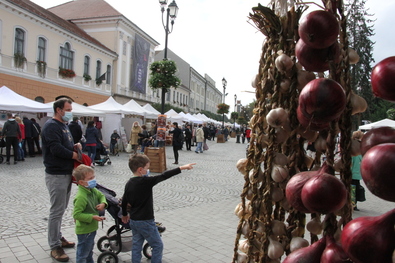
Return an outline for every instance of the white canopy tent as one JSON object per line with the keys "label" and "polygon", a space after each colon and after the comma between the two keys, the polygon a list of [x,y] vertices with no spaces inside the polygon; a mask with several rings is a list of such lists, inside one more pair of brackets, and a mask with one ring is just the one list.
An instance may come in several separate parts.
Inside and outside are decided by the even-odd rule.
{"label": "white canopy tent", "polygon": [[21,112],[44,113],[51,112],[53,111],[51,105],[44,104],[27,98],[18,94],[7,87],[3,85],[0,89],[0,111]]}
{"label": "white canopy tent", "polygon": [[179,122],[177,123],[182,124],[183,121],[188,121],[188,119],[187,118],[180,115],[172,109],[171,109],[165,113],[167,120],[167,121],[174,122]]}
{"label": "white canopy tent", "polygon": [[202,124],[203,122],[202,120],[197,118],[189,113],[184,114],[191,120],[189,121],[195,123],[199,124]]}
{"label": "white canopy tent", "polygon": [[136,102],[135,100],[131,99],[130,101],[123,105],[123,106],[129,110],[132,110],[133,112],[137,112],[134,114],[137,115],[143,116],[147,118],[151,118],[153,114],[154,113],[152,113],[145,109]]}
{"label": "white canopy tent", "polygon": [[104,113],[123,114],[130,114],[139,115],[143,116],[142,113],[137,112],[132,110],[133,109],[129,109],[123,105],[115,101],[113,97],[110,96],[107,100],[101,103],[90,106],[87,107],[89,108],[106,112]]}
{"label": "white canopy tent", "polygon": [[[73,116],[86,116],[99,117],[103,117],[105,116],[105,112],[102,111],[89,108],[86,106],[73,102],[72,105],[72,110]],[[53,103],[55,102],[49,102],[51,103],[46,103],[46,104],[51,106],[51,112],[48,112],[48,116],[52,116],[53,114]]]}
{"label": "white canopy tent", "polygon": [[158,111],[151,105],[147,103],[148,104],[146,104],[142,107],[149,111],[155,113],[156,115],[160,115],[161,113]]}
{"label": "white canopy tent", "polygon": [[367,124],[360,126],[359,125],[359,130],[369,130],[375,128],[387,126],[390,127],[395,128],[395,121],[388,119],[384,119],[373,123]]}

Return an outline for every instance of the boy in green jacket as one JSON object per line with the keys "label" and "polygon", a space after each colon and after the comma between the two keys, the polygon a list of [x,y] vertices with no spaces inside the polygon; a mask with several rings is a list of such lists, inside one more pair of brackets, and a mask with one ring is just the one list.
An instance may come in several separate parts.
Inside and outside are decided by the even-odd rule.
{"label": "boy in green jacket", "polygon": [[107,205],[106,198],[100,191],[96,189],[96,181],[94,171],[91,167],[82,164],[74,169],[73,174],[78,184],[78,191],[74,200],[74,205],[73,218],[75,219],[76,225],[75,231],[76,231],[78,242],[76,256],[77,263],[83,262],[90,263],[94,263],[93,258],[94,239],[98,228],[98,222],[104,220],[105,218],[99,216],[99,212],[105,209]]}

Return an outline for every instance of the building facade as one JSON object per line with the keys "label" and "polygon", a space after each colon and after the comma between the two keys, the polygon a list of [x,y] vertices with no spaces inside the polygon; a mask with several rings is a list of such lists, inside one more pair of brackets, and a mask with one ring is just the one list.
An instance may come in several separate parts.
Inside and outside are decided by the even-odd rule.
{"label": "building facade", "polygon": [[[0,86],[5,85],[21,95],[40,102],[47,103],[62,95],[66,95],[79,104],[92,105],[105,101],[111,95],[117,101],[123,104],[134,98],[141,105],[148,103],[161,103],[160,94],[148,86],[149,67],[152,62],[163,59],[163,51],[155,52],[155,48],[160,44],[140,28],[103,0],[87,0],[71,1],[61,5],[45,9],[27,0],[0,0]],[[216,105],[221,102],[222,93],[215,87],[215,82],[207,74],[203,77],[185,61],[169,50],[167,58],[176,61],[182,85],[176,89],[172,88],[166,95],[165,102],[192,113],[206,110],[216,113]]]}

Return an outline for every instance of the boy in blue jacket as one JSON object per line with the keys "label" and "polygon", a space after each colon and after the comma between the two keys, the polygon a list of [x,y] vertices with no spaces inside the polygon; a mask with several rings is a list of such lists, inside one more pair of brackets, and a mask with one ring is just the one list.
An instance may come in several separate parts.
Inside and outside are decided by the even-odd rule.
{"label": "boy in blue jacket", "polygon": [[105,218],[99,216],[99,212],[105,209],[107,205],[106,198],[100,191],[96,189],[96,181],[93,168],[82,164],[74,169],[73,174],[78,184],[78,191],[74,200],[74,206],[73,217],[77,223],[75,229],[77,236],[78,242],[76,256],[77,263],[94,263],[93,258],[94,239],[98,228],[98,222],[104,220]]}

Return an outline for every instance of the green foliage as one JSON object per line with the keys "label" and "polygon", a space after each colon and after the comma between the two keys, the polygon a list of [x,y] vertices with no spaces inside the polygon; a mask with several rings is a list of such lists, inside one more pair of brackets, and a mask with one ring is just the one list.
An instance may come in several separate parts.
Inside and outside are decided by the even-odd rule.
{"label": "green foliage", "polygon": [[90,75],[85,73],[84,72],[83,77],[85,81],[90,81],[92,79]]}
{"label": "green foliage", "polygon": [[[205,115],[209,118],[219,121],[222,121],[223,120],[223,116],[221,115],[215,114],[211,112],[203,110],[199,112]],[[225,122],[228,122],[229,120],[225,114]]]}
{"label": "green foliage", "polygon": [[19,53],[15,53],[14,56],[14,64],[16,68],[23,68],[24,64],[27,60],[25,56],[23,55],[25,54]]}
{"label": "green foliage", "polygon": [[[164,106],[164,112],[166,112],[172,109],[178,113],[179,113],[184,110],[180,108],[172,105],[168,103],[167,102]],[[157,111],[161,112],[161,103],[152,103],[151,106],[157,110]]]}
{"label": "green foliage", "polygon": [[246,124],[247,126],[248,122],[244,117],[240,116],[239,116],[237,120],[237,123],[240,124]]}
{"label": "green foliage", "polygon": [[239,115],[238,112],[232,112],[231,115],[231,119],[235,121],[237,118],[238,120]]}
{"label": "green foliage", "polygon": [[149,84],[152,89],[164,89],[167,93],[171,87],[176,88],[181,84],[181,80],[175,75],[177,71],[177,67],[174,61],[168,60],[159,61],[153,62],[150,66],[151,73],[150,74]]}
{"label": "green foliage", "polygon": [[387,118],[393,120],[395,120],[395,109],[393,108],[389,108],[391,109],[387,110],[386,115],[387,113]]}

